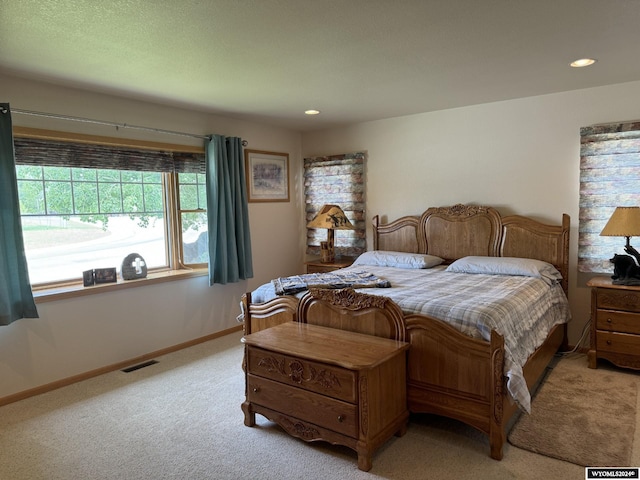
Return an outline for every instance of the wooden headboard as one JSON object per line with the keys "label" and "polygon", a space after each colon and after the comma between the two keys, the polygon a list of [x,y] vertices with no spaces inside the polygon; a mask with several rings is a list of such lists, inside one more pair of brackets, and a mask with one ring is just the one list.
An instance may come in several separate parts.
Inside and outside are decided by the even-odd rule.
{"label": "wooden headboard", "polygon": [[453,206],[428,208],[421,216],[406,216],[382,225],[378,216],[373,217],[373,234],[374,250],[384,250],[432,254],[443,258],[448,262],[467,256],[497,256],[530,258],[545,261],[553,265],[559,270],[563,277],[562,284],[564,291],[568,294],[568,261],[570,218],[567,214],[563,214],[561,223],[557,225],[548,225],[527,217],[516,215],[502,217],[494,207],[458,204]]}

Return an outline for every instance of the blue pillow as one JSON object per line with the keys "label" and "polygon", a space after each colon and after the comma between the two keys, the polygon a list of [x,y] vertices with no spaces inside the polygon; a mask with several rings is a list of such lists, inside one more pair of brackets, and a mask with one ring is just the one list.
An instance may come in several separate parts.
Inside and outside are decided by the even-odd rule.
{"label": "blue pillow", "polygon": [[485,274],[526,276],[540,278],[550,285],[559,282],[562,278],[560,272],[552,265],[546,262],[538,260],[525,258],[511,257],[468,256],[457,260],[447,267],[446,271],[458,273]]}
{"label": "blue pillow", "polygon": [[379,250],[366,252],[362,254],[354,261],[353,265],[363,265],[376,266],[393,267],[411,269],[420,269],[431,268],[441,264],[445,260],[436,256],[425,254],[389,251],[383,251]]}

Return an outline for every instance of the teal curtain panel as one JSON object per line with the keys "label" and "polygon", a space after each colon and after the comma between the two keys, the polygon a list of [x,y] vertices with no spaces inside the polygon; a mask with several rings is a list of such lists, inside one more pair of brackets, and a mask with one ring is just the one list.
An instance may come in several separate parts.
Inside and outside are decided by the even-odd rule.
{"label": "teal curtain panel", "polygon": [[233,283],[253,277],[252,260],[245,167],[243,155],[242,140],[236,137],[226,137],[218,135],[212,135],[210,140],[205,140],[207,204],[209,243],[209,285]]}
{"label": "teal curtain panel", "polygon": [[11,115],[9,104],[0,102],[0,325],[7,325],[18,319],[27,318],[39,318],[32,293],[28,272],[23,239],[16,176]]}

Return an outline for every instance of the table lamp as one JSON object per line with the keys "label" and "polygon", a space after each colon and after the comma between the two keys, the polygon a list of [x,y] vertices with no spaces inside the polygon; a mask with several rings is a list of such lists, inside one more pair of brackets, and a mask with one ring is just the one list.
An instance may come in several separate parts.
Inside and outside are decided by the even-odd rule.
{"label": "table lamp", "polygon": [[328,263],[335,261],[334,236],[334,230],[351,230],[355,229],[340,207],[336,205],[325,204],[311,222],[307,224],[307,228],[324,228],[328,230],[326,242],[321,242],[321,262]]}
{"label": "table lamp", "polygon": [[630,236],[640,236],[640,207],[617,207],[600,234],[602,236],[621,236],[626,237],[626,242],[625,251],[629,253],[628,249],[633,249],[630,244]]}
{"label": "table lamp", "polygon": [[[640,207],[616,207],[612,215],[599,235],[604,236],[621,236],[626,237],[626,244],[624,248],[625,252],[635,258],[635,264],[640,264],[640,254],[635,248],[630,245],[630,236],[640,236]],[[614,271],[614,279],[616,284],[637,284],[640,280],[637,274],[638,270],[632,259],[628,259],[629,263],[625,270],[624,275],[617,271]],[[616,266],[616,270],[620,270],[623,264],[618,262],[626,261],[624,260],[629,257],[623,256],[614,256],[612,261]]]}

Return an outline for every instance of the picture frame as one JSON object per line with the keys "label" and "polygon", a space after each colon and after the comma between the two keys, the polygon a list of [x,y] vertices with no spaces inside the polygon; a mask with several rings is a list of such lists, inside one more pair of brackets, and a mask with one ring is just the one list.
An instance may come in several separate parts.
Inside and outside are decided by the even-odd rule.
{"label": "picture frame", "polygon": [[94,276],[95,284],[109,283],[113,283],[117,282],[117,273],[116,268],[99,268],[94,270]]}
{"label": "picture frame", "polygon": [[247,149],[244,151],[245,161],[245,169],[247,186],[248,202],[289,202],[290,198],[289,191],[289,153],[282,153]]}
{"label": "picture frame", "polygon": [[94,270],[85,270],[87,271],[83,271],[83,286],[88,287],[86,286],[91,286],[95,284],[95,281]]}

